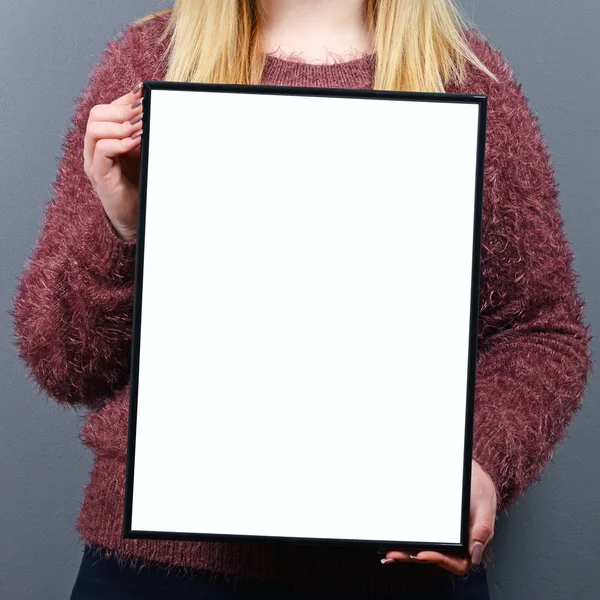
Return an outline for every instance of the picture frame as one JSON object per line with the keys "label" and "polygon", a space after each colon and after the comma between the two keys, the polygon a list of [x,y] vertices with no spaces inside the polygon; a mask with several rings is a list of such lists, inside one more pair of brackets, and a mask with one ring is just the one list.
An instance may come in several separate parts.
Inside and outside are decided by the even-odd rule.
{"label": "picture frame", "polygon": [[144,86],[126,483],[123,538],[220,541],[235,540],[467,551],[476,359],[487,95],[300,87],[145,81]]}

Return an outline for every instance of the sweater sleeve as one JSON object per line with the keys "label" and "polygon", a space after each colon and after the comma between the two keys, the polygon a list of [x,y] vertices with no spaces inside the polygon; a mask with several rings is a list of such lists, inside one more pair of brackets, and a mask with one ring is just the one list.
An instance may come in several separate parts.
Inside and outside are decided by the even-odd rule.
{"label": "sweater sleeve", "polygon": [[32,378],[43,391],[63,406],[74,405],[96,407],[127,382],[129,374],[136,242],[126,242],[117,236],[91,183],[84,171],[83,158],[84,138],[90,109],[97,104],[107,104],[131,90],[139,78],[130,59],[136,52],[134,33],[130,30],[111,40],[92,69],[87,87],[79,97],[64,140],[53,187],[53,196],[46,206],[42,230],[24,271],[19,278],[10,313],[13,321],[18,354],[25,362]]}
{"label": "sweater sleeve", "polygon": [[480,324],[476,378],[473,458],[489,473],[495,483],[499,498],[499,508],[507,509],[541,474],[581,403],[591,365],[589,328],[583,322],[584,299],[577,292],[578,275],[572,270],[573,252],[564,234],[554,170],[538,122],[509,63],[494,49],[491,65],[500,82],[492,82],[488,95],[488,148],[486,152],[486,191],[484,201],[480,298]]}

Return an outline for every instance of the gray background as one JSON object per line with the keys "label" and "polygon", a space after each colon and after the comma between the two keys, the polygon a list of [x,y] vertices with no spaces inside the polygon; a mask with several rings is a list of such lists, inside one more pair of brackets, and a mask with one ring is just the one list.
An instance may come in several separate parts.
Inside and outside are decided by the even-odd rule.
{"label": "gray background", "polygon": [[[76,97],[86,87],[90,68],[110,37],[135,18],[169,6],[168,2],[142,0],[89,2],[53,0],[0,1],[0,81],[0,254],[3,263],[0,272],[0,370],[3,408],[0,431],[0,598],[14,600],[68,598],[80,561],[82,547],[74,526],[91,467],[92,455],[77,439],[86,412],[65,410],[36,392],[12,346],[12,331],[8,312],[17,280],[39,234],[44,205],[50,198],[61,142]],[[595,334],[600,314],[598,235],[600,230],[599,167],[600,120],[597,115],[600,82],[597,59],[600,54],[600,3],[596,0],[573,2],[550,0],[463,0],[463,5],[487,37],[509,59],[541,123],[554,162],[561,193],[562,211],[576,257],[575,268],[581,275],[580,289],[587,299],[586,319]],[[591,378],[584,405],[539,483],[499,523],[494,544],[496,559],[489,575],[492,599],[597,599],[597,572],[600,531],[600,455],[596,441],[600,438],[599,387],[597,376]],[[598,338],[593,338],[593,355],[598,353]]]}

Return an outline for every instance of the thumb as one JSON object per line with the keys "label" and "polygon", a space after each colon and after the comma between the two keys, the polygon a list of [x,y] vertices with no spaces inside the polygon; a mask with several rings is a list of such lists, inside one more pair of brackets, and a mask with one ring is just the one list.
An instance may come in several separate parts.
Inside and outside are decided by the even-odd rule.
{"label": "thumb", "polygon": [[474,511],[471,529],[471,535],[469,551],[471,555],[471,560],[472,564],[476,565],[480,564],[482,556],[486,546],[490,542],[494,535],[495,513],[491,502],[479,502],[476,506]]}

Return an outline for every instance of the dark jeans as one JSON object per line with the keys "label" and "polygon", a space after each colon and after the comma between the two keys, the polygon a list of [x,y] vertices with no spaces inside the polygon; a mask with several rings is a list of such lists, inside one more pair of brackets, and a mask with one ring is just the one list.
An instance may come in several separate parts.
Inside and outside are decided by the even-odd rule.
{"label": "dark jeans", "polygon": [[[69,600],[198,600],[202,599],[219,600],[312,600],[317,597],[339,600],[358,600],[364,596],[338,591],[324,595],[323,590],[309,589],[304,593],[293,591],[284,583],[249,581],[226,584],[218,577],[210,577],[200,572],[184,577],[160,567],[146,567],[138,571],[128,566],[121,569],[115,559],[93,556],[89,548],[85,545],[81,565]],[[485,571],[471,573],[468,577],[453,577],[453,590],[425,595],[416,590],[408,595],[404,592],[373,596],[371,600],[411,599],[428,600],[490,600]]]}

